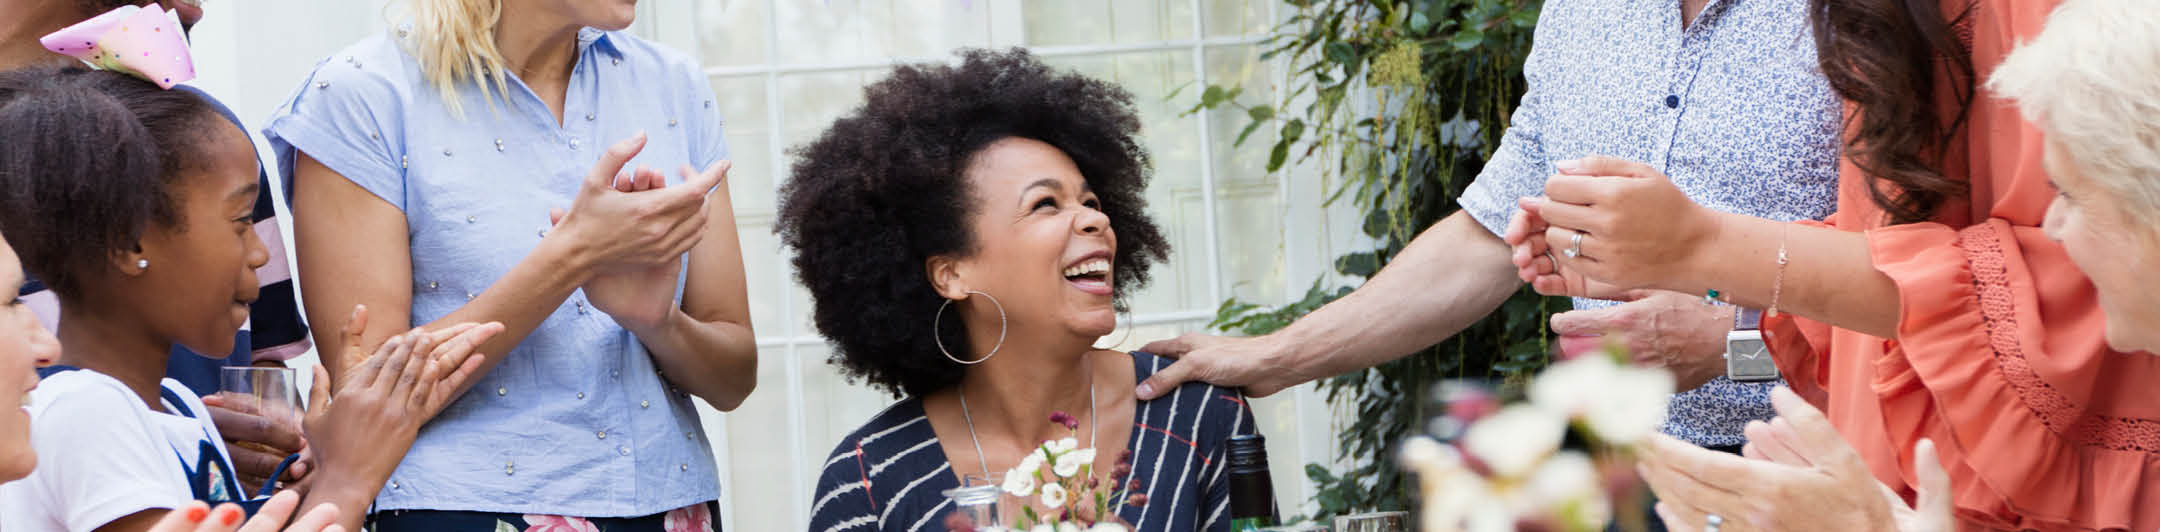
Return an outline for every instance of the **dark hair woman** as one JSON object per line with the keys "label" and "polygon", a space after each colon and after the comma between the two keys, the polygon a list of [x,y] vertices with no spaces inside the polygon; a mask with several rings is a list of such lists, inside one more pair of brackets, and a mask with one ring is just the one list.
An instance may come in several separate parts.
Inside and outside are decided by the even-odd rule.
{"label": "dark hair woman", "polygon": [[[841,440],[819,479],[811,529],[827,530],[866,525],[879,531],[941,526],[951,509],[942,493],[970,476],[989,477],[1022,465],[1046,441],[1093,449],[1094,471],[1117,471],[1124,450],[1144,503],[1114,505],[1115,517],[1144,530],[1226,530],[1227,489],[1220,474],[1228,437],[1255,430],[1239,394],[1194,383],[1155,401],[1135,401],[1134,385],[1168,362],[1152,355],[1095,349],[1091,343],[1113,330],[1121,298],[1147,281],[1149,265],[1167,258],[1168,243],[1146,214],[1142,195],[1149,172],[1129,94],[1111,84],[1051,69],[1026,52],[971,51],[956,66],[904,66],[866,90],[867,101],[797,153],[792,180],[783,187],[778,232],[795,253],[794,264],[814,299],[816,326],[836,347],[835,361],[847,374],[906,397]],[[1066,427],[1049,422],[1053,412],[1070,412]],[[1055,507],[1029,497],[1043,516]]]}
{"label": "dark hair woman", "polygon": [[[2012,0],[1815,0],[1822,68],[1855,109],[1838,213],[1821,223],[1786,224],[1708,211],[1693,204],[1647,166],[1604,160],[1586,160],[1581,175],[1556,176],[1524,225],[1519,256],[1542,290],[1562,291],[1575,273],[1626,288],[1652,287],[1711,295],[1749,306],[1791,312],[1765,321],[1771,352],[1793,389],[1824,410],[1823,418],[1856,452],[1818,447],[1861,459],[1811,462],[1859,464],[1896,492],[1906,492],[1923,470],[1918,445],[1930,440],[1938,447],[1959,521],[2008,530],[2148,529],[2160,525],[2160,491],[2140,488],[2160,473],[2160,397],[2135,391],[2160,380],[2160,359],[2114,351],[2107,345],[2099,293],[2041,226],[2055,191],[2042,167],[2043,137],[2009,102],[1989,94],[1981,84],[2018,42],[2032,40],[2057,2]],[[1703,495],[1702,486],[1652,469],[1674,523],[1692,529],[1725,519],[1759,519],[1775,525],[1820,524],[1820,507],[1778,497],[1717,498]],[[1676,450],[1661,455],[1671,473],[1714,458]],[[1760,494],[1778,483],[1741,486],[1704,480],[1727,493]],[[1577,252],[1563,259],[1542,254],[1556,238]],[[1751,441],[1771,441],[1789,429],[1750,431]],[[1886,509],[1879,499],[1861,508]]]}

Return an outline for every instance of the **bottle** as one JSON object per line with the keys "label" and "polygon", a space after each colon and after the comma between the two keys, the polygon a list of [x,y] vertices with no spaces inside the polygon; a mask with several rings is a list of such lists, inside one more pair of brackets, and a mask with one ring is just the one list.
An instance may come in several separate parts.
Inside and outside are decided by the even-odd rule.
{"label": "bottle", "polygon": [[1255,531],[1279,525],[1269,467],[1264,446],[1265,438],[1257,434],[1232,436],[1227,447],[1230,524],[1233,532]]}

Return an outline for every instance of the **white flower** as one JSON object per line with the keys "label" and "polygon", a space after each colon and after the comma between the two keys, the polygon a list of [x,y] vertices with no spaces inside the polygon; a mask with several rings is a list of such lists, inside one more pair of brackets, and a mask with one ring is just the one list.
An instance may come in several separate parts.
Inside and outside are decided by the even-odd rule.
{"label": "white flower", "polygon": [[1489,466],[1495,474],[1505,477],[1519,477],[1530,472],[1538,462],[1558,448],[1565,431],[1566,420],[1546,410],[1527,405],[1511,405],[1475,424],[1466,432],[1463,440],[1466,451]]}
{"label": "white flower", "polygon": [[1032,528],[1031,528],[1029,532],[1057,532],[1056,528],[1054,525],[1047,523],[1041,523]]}
{"label": "white flower", "polygon": [[1632,367],[1619,367],[1609,375],[1597,400],[1589,404],[1583,416],[1583,421],[1591,433],[1603,442],[1619,445],[1633,444],[1657,430],[1665,420],[1667,407],[1676,383],[1669,372],[1659,369]]}
{"label": "white flower", "polygon": [[1601,352],[1593,352],[1565,361],[1555,363],[1535,378],[1526,391],[1532,404],[1562,416],[1573,418],[1584,414],[1603,397],[1605,389],[1611,385],[1612,376],[1619,368],[1612,358]]}
{"label": "white flower", "polygon": [[1024,474],[1032,476],[1040,470],[1046,459],[1047,458],[1038,452],[1025,456],[1020,463],[1016,465],[1010,474]]}
{"label": "white flower", "polygon": [[1071,451],[1059,457],[1053,467],[1053,473],[1062,478],[1071,478],[1077,475],[1082,466],[1091,464],[1096,459],[1096,451],[1092,448],[1084,448]]}
{"label": "white flower", "polygon": [[1131,532],[1122,525],[1108,522],[1100,522],[1085,530],[1085,532]]}
{"label": "white flower", "polygon": [[1596,464],[1588,455],[1575,451],[1566,451],[1557,454],[1546,461],[1531,475],[1523,489],[1533,512],[1540,515],[1569,520],[1585,529],[1602,529],[1611,518],[1612,510],[1603,488],[1603,482]]}
{"label": "white flower", "polygon": [[1058,532],[1082,532],[1077,524],[1069,522],[1062,522],[1057,525]]}
{"label": "white flower", "polygon": [[1059,484],[1051,483],[1043,486],[1041,492],[1041,500],[1046,507],[1050,509],[1056,509],[1060,508],[1065,504],[1067,496],[1066,490]]}
{"label": "white flower", "polygon": [[[1024,471],[1020,468],[1016,468],[1004,476],[1002,488],[1005,492],[1018,497],[1025,497],[1034,493],[1036,485],[1033,470]],[[1028,462],[1024,459],[1023,466]]]}
{"label": "white flower", "polygon": [[1072,451],[1077,448],[1077,440],[1071,437],[1061,439],[1047,442],[1043,446],[1047,452],[1053,455],[1060,455]]}

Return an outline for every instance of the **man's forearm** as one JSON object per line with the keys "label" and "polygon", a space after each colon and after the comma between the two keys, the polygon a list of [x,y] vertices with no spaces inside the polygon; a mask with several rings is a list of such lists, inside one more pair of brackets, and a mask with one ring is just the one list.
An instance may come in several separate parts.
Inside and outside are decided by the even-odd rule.
{"label": "man's forearm", "polygon": [[1522,284],[1509,258],[1511,250],[1503,241],[1464,212],[1459,211],[1422,232],[1382,270],[1355,291],[1297,320],[1289,327],[1270,335],[1290,352],[1291,370],[1310,380],[1378,365],[1422,349],[1452,336],[1496,309]]}

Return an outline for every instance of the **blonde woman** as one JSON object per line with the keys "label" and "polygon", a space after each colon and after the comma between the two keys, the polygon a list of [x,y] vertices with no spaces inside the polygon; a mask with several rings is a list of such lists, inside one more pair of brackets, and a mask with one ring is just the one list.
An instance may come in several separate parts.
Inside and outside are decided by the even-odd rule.
{"label": "blonde woman", "polygon": [[696,63],[687,56],[620,32],[635,16],[635,0],[407,0],[409,18],[320,62],[265,131],[290,182],[302,282],[312,323],[335,329],[345,310],[359,304],[416,325],[498,320],[507,330],[482,347],[485,374],[426,428],[377,498],[371,522],[379,531],[570,527],[579,530],[706,530],[719,492],[713,458],[690,397],[698,396],[724,411],[739,405],[755,386],[755,349],[729,192],[720,185],[729,166],[714,95]]}

